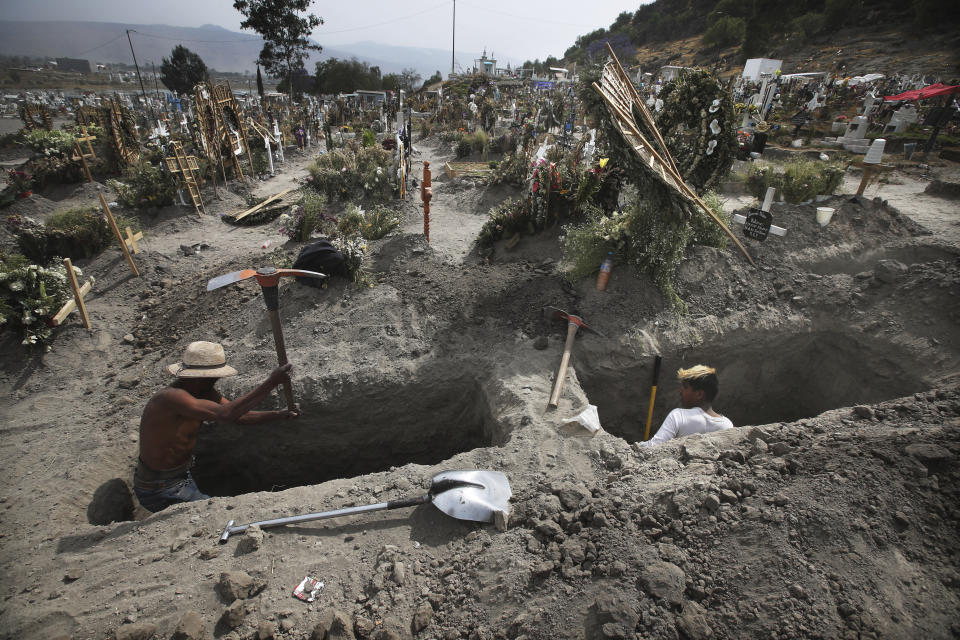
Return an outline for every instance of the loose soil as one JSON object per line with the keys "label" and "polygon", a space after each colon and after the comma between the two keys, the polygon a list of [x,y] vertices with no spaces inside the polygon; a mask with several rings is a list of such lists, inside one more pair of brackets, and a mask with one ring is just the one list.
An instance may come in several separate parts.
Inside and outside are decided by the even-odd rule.
{"label": "loose soil", "polygon": [[[261,381],[276,363],[272,334],[257,285],[250,282],[205,292],[210,277],[291,257],[301,248],[275,232],[276,225],[230,226],[220,216],[247,208],[242,198],[228,189],[205,190],[206,216],[182,206],[139,215],[145,231],[135,279],[116,247],[79,265],[97,281],[87,300],[93,331],[73,317],[58,332],[49,354],[28,354],[13,335],[3,334],[0,392],[0,635],[10,638],[854,638],[951,638],[960,634],[959,456],[960,452],[960,212],[957,201],[923,193],[930,179],[957,183],[956,164],[901,165],[858,199],[855,174],[825,203],[773,205],[774,220],[788,235],[747,242],[755,268],[733,249],[692,248],[679,271],[678,289],[690,313],[674,315],[648,278],[617,265],[606,292],[562,278],[557,228],[481,255],[472,244],[489,208],[515,191],[442,175],[449,149],[419,140],[415,176],[428,159],[435,173],[429,244],[418,198],[402,203],[403,228],[370,245],[371,288],[335,281],[325,290],[283,281],[280,310],[301,418],[257,427],[218,425],[202,431],[195,470],[200,487],[215,497],[149,514],[137,505],[129,487],[137,454],[139,416],[148,397],[170,381],[163,370],[192,340],[219,340],[240,374],[219,384],[226,396],[242,393]],[[496,469],[508,475],[513,495],[507,531],[451,518],[430,505],[238,534],[218,545],[223,526],[420,495],[440,470]],[[718,367],[722,389],[715,406],[739,428],[641,448],[655,353],[665,358],[653,414],[656,426],[677,403],[673,370],[702,362]],[[544,305],[578,314],[604,335],[579,335],[558,409],[547,407],[567,328],[543,319]],[[94,203],[100,184],[18,202],[7,212],[43,216],[59,208]],[[260,198],[298,184],[311,155],[290,152],[277,177],[250,185]],[[597,405],[603,429],[594,436],[570,419],[589,404]],[[291,595],[305,575],[325,582],[315,603],[303,603]],[[829,226],[815,224],[815,206],[837,209]],[[743,211],[750,199],[731,195],[727,207]]]}

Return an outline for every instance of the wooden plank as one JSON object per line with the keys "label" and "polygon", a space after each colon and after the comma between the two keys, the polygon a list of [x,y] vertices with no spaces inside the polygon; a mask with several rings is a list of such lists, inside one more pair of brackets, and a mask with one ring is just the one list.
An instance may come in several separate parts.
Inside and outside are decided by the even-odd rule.
{"label": "wooden plank", "polygon": [[51,320],[52,326],[58,326],[65,320],[67,316],[79,306],[84,323],[87,329],[92,329],[84,304],[83,297],[92,289],[92,285],[89,280],[81,287],[77,286],[76,276],[74,272],[69,258],[65,258],[64,263],[71,286],[74,294],[74,298],[66,303]]}
{"label": "wooden plank", "polygon": [[291,192],[297,190],[299,187],[295,187],[271,196],[257,205],[233,217],[234,222],[240,220],[262,209],[270,204],[278,201]]}

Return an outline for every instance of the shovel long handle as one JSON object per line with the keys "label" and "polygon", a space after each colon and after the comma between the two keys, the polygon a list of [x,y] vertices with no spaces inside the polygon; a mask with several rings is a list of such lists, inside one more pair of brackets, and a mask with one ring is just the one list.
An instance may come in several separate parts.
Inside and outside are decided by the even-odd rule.
{"label": "shovel long handle", "polygon": [[662,359],[660,355],[657,355],[655,359],[653,377],[651,388],[651,392],[644,434],[644,441],[649,440],[654,406],[658,384],[658,380],[661,366]]}
{"label": "shovel long handle", "polygon": [[431,498],[430,493],[426,495],[380,503],[300,515],[255,522],[247,524],[234,526],[234,521],[229,521],[224,530],[219,540],[221,544],[226,543],[230,535],[243,532],[252,526],[258,526],[262,529],[300,523],[370,512],[414,506],[428,502]]}
{"label": "shovel long handle", "polygon": [[559,403],[559,398],[561,393],[570,359],[574,340],[578,327],[574,322],[568,322],[568,331],[560,366],[553,390],[549,402],[549,406],[556,408]]}

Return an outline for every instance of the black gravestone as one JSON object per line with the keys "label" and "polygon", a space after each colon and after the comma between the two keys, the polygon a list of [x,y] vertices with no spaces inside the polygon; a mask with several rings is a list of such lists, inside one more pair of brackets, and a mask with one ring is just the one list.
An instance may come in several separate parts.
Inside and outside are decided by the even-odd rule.
{"label": "black gravestone", "polygon": [[751,209],[751,213],[747,216],[743,226],[744,235],[755,240],[764,241],[768,236],[772,222],[772,214],[758,209]]}

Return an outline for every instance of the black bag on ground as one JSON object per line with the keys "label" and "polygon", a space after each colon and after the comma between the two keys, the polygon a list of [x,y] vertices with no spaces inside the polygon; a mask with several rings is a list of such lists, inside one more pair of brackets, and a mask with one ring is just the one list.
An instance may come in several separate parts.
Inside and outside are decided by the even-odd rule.
{"label": "black bag on ground", "polygon": [[[293,269],[300,269],[318,272],[329,276],[346,275],[344,257],[328,240],[320,240],[303,247],[293,265]],[[321,287],[326,280],[310,277],[297,277],[298,282],[317,287]]]}

